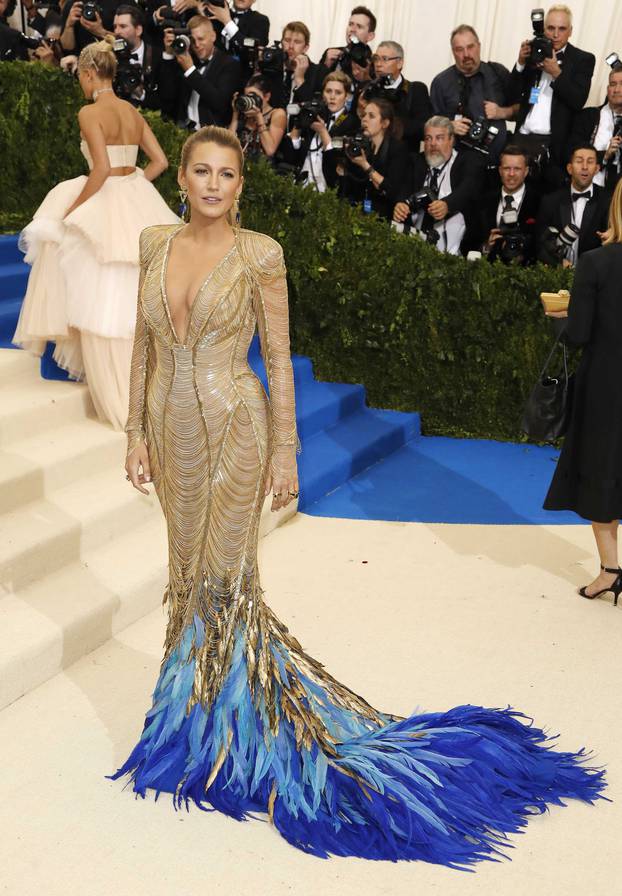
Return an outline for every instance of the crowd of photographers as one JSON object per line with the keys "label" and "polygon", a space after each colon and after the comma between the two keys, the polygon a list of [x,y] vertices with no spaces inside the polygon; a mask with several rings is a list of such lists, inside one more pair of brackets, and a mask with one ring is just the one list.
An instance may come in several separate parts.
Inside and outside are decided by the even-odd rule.
{"label": "crowd of photographers", "polygon": [[139,107],[161,110],[163,116],[190,130],[213,123],[236,131],[248,156],[266,156],[278,171],[321,191],[331,187],[348,201],[451,254],[480,252],[491,260],[527,264],[538,261],[573,266],[581,253],[598,245],[607,225],[609,198],[622,171],[622,63],[611,53],[607,96],[602,106],[586,108],[596,57],[571,45],[572,11],[564,4],[531,11],[532,36],[521,44],[511,70],[499,62],[482,61],[480,40],[472,26],[461,25],[449,37],[455,63],[434,77],[430,86],[403,77],[404,51],[398,41],[382,40],[372,52],[377,32],[376,16],[368,7],[354,6],[347,23],[344,46],[327,49],[317,63],[309,58],[310,33],[304,22],[292,21],[283,28],[280,41],[269,44],[269,18],[253,9],[253,0],[139,0],[138,4],[101,0],[22,0],[23,31],[8,26],[16,0],[0,0],[0,60],[33,58],[74,72],[79,52],[88,42],[114,34],[118,68],[115,91]]}

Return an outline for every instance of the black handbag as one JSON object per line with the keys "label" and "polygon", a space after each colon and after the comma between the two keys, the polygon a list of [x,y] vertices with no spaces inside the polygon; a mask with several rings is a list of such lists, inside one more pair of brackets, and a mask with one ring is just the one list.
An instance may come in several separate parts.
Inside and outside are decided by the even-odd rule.
{"label": "black handbag", "polygon": [[[554,441],[566,433],[570,419],[574,381],[574,374],[568,373],[568,355],[566,345],[558,338],[551,349],[536,383],[527,401],[521,423],[521,429],[534,441],[548,442]],[[552,365],[553,359],[559,346],[563,354],[561,371],[555,376],[550,374],[549,369]]]}

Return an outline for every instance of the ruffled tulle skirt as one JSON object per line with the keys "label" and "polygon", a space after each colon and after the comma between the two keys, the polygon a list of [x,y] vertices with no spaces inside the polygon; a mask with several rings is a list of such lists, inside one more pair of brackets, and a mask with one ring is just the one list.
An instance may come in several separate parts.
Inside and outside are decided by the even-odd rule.
{"label": "ruffled tulle skirt", "polygon": [[60,183],[49,192],[30,223],[20,235],[19,245],[32,268],[13,343],[41,356],[48,341],[55,342],[54,360],[75,379],[87,381],[98,416],[120,430],[125,425],[128,402],[129,376],[139,277],[139,235],[146,226],[178,222],[153,185],[145,179],[141,169],[136,169],[131,175],[108,177],[101,189],[64,219],[64,215],[83,189],[87,177],[82,176]]}

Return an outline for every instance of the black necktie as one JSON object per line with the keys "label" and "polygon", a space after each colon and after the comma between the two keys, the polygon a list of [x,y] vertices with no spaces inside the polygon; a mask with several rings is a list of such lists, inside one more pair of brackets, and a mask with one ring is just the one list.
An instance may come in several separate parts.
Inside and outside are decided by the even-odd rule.
{"label": "black necktie", "polygon": [[429,188],[434,194],[438,194],[439,186],[438,182],[440,173],[440,169],[436,168],[430,169],[430,175]]}
{"label": "black necktie", "polygon": [[581,193],[573,192],[572,195],[572,201],[575,202],[580,199],[584,199],[588,200],[591,199],[592,195],[590,191]]}
{"label": "black necktie", "polygon": [[507,211],[514,210],[514,199],[512,195],[506,195],[504,198],[504,206],[503,211]]}

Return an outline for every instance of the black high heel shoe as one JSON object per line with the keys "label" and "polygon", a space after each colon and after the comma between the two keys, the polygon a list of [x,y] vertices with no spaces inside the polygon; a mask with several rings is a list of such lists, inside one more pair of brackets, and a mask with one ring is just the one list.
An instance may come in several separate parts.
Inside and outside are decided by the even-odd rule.
{"label": "black high heel shoe", "polygon": [[614,607],[617,606],[619,596],[622,591],[622,568],[609,568],[605,567],[601,564],[601,570],[611,574],[617,574],[617,577],[611,585],[593,594],[587,594],[586,590],[588,586],[584,586],[579,589],[579,594],[586,599],[592,600],[608,592],[612,592],[614,596]]}

